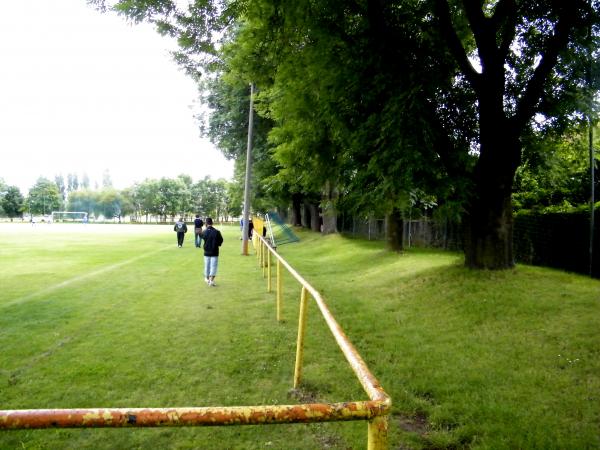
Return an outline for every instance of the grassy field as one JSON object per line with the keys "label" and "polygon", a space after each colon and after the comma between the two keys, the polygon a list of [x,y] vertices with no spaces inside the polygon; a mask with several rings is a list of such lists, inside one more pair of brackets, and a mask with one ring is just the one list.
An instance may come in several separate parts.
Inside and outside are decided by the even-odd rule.
{"label": "grassy field", "polygon": [[[202,257],[188,233],[184,248],[178,249],[171,226],[0,225],[0,409],[48,408],[144,407],[288,404],[300,401],[291,391],[299,291],[288,276],[284,282],[284,324],[275,322],[274,294],[265,294],[265,284],[254,257],[241,257],[237,226],[223,229],[225,240],[215,289],[202,282]],[[394,401],[390,448],[574,448],[600,448],[600,281],[550,270],[520,266],[511,272],[473,272],[463,268],[458,254],[413,249],[400,256],[386,252],[380,243],[301,233],[302,242],[281,246],[281,254],[323,294],[343,328]],[[366,424],[352,423],[201,428],[27,430],[0,432],[0,448],[106,448],[357,449],[366,447]],[[366,399],[313,305],[310,305],[302,396],[316,400],[337,401]]]}

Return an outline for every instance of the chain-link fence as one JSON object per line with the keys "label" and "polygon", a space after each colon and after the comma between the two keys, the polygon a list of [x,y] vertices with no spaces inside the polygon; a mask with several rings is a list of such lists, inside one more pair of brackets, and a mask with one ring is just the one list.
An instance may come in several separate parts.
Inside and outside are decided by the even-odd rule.
{"label": "chain-link fence", "polygon": [[[571,213],[523,213],[515,216],[513,235],[514,252],[516,261],[521,263],[551,267],[593,276],[600,279],[600,227],[595,226],[591,249],[590,246],[590,215],[585,212],[575,212]],[[425,247],[440,248],[459,251],[463,249],[462,232],[460,224],[448,221],[438,222],[426,218],[418,220],[405,220],[403,224],[404,230],[403,239],[404,247]],[[386,238],[387,224],[383,218],[364,218],[349,216],[341,216],[338,221],[339,231],[347,235],[372,240],[382,240]],[[600,224],[600,211],[596,211],[595,223]]]}
{"label": "chain-link fence", "polygon": [[[422,219],[420,220],[405,220],[403,223],[403,238],[404,246],[408,248],[413,246],[441,248],[453,250],[462,250],[462,240],[460,226],[449,221],[441,223],[428,219]],[[355,237],[365,238],[369,240],[386,240],[387,224],[385,219],[372,217],[368,218],[364,218],[342,215],[338,221],[338,228],[341,233]]]}

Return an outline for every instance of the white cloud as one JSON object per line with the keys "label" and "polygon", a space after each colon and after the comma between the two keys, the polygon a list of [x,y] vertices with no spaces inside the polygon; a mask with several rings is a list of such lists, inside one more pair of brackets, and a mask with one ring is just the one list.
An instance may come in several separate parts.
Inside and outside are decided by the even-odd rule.
{"label": "white cloud", "polygon": [[21,0],[17,2],[2,2],[0,9],[0,59],[2,63],[0,74],[0,175],[7,183],[19,186],[24,194],[40,175],[52,179],[57,174],[77,173],[80,177],[85,173],[94,181],[101,182],[102,173],[108,169],[116,187],[122,188],[145,178],[173,177],[184,172],[196,180],[206,176],[231,178],[233,167],[207,140],[201,138],[193,115],[198,106],[192,107],[198,96],[194,82],[179,71],[168,52],[174,45],[147,25],[130,25],[121,17],[100,14],[80,0]]}

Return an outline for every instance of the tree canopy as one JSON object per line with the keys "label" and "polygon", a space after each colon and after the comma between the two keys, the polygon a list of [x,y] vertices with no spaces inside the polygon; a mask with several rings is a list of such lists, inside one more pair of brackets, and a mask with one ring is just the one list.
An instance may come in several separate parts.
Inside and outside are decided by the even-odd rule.
{"label": "tree canopy", "polygon": [[60,210],[62,203],[62,198],[56,183],[42,177],[41,176],[30,190],[26,200],[29,210],[33,214],[49,215],[53,212],[51,211]]}
{"label": "tree canopy", "polygon": [[[258,134],[260,142],[255,157],[265,163],[255,178],[256,192],[274,199],[319,198],[324,218],[342,205],[356,212],[386,214],[392,223],[401,220],[401,211],[411,204],[417,192],[434,197],[442,209],[461,218],[465,229],[465,262],[469,267],[498,269],[512,267],[512,195],[517,169],[530,163],[531,147],[548,154],[532,137],[548,132],[563,133],[583,123],[586,118],[597,120],[599,80],[599,0],[539,1],[498,0],[477,2],[456,0],[342,1],[241,0],[230,2],[196,0],[186,9],[169,0],[117,0],[110,5],[133,20],[154,22],[160,32],[177,38],[181,48],[175,58],[195,79],[206,79],[214,112],[209,121],[209,133],[226,154],[238,158],[243,149],[247,83],[254,82],[258,87],[256,110],[264,126]],[[107,8],[105,0],[91,2]]]}
{"label": "tree canopy", "polygon": [[18,187],[4,184],[0,178],[0,213],[4,214],[12,220],[13,219],[22,215],[24,204],[24,198]]}

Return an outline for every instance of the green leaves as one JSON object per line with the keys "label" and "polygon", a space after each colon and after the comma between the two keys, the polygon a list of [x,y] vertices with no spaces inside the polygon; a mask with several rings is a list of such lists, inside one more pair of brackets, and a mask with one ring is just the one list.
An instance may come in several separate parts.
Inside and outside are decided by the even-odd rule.
{"label": "green leaves", "polygon": [[0,213],[4,212],[3,213],[12,220],[13,218],[21,216],[24,208],[24,198],[20,191],[18,187],[14,186],[7,186],[5,192],[0,191]]}
{"label": "green leaves", "polygon": [[60,210],[62,205],[62,200],[57,185],[53,182],[45,178],[40,177],[34,186],[29,190],[29,194],[27,200],[31,213],[47,215],[56,210]]}
{"label": "green leaves", "polygon": [[[211,112],[203,130],[228,158],[235,159],[238,180],[244,171],[248,117],[248,84],[253,81],[258,87],[255,105],[253,204],[267,207],[289,202],[293,194],[319,198],[325,186],[335,186],[343,203],[357,212],[384,214],[398,207],[408,208],[410,193],[420,191],[440,205],[448,202],[454,218],[470,195],[479,193],[476,183],[499,171],[499,164],[488,164],[488,175],[473,175],[483,154],[512,170],[519,165],[520,140],[525,141],[535,113],[545,117],[545,129],[565,130],[586,115],[597,116],[598,104],[593,94],[600,90],[599,0],[563,2],[515,1],[473,3],[450,0],[409,0],[388,2],[259,0],[219,1],[197,0],[182,8],[178,2],[165,0],[120,0],[113,3],[116,10],[135,21],[145,20],[156,24],[159,32],[176,38],[180,49],[174,55],[176,62],[201,83]],[[505,145],[488,146],[507,137]]]}

